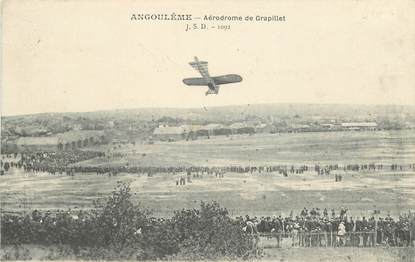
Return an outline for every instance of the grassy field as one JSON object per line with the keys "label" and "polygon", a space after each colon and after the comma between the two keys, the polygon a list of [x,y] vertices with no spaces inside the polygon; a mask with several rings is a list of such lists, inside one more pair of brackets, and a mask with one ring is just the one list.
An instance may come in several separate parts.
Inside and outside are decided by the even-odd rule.
{"label": "grassy field", "polygon": [[[329,261],[344,262],[405,262],[413,262],[415,255],[415,248],[383,248],[379,247],[377,248],[290,248],[268,249],[264,250],[264,256],[260,259],[251,261],[269,261],[292,262],[308,261],[323,262]],[[6,258],[12,260],[27,260],[29,259],[37,261],[45,260],[74,261],[77,259],[74,255],[63,254],[56,246],[24,245],[19,247],[13,246],[3,246],[0,252],[0,258]],[[176,262],[174,259],[170,261]]]}
{"label": "grassy field", "polygon": [[297,213],[304,207],[334,208],[338,209],[342,206],[348,207],[355,216],[369,215],[371,210],[378,208],[384,212],[389,211],[395,215],[410,209],[415,209],[415,174],[410,172],[396,174],[388,173],[364,174],[346,173],[342,182],[334,182],[333,176],[320,176],[313,174],[292,175],[288,177],[284,177],[278,174],[225,174],[224,179],[206,175],[202,178],[196,178],[184,186],[176,186],[175,181],[185,174],[167,175],[157,175],[150,177],[131,174],[121,174],[115,177],[99,176],[95,174],[79,174],[72,177],[61,175],[32,175],[18,174],[3,176],[0,184],[2,209],[12,211],[22,211],[27,208],[35,208],[44,210],[72,208],[85,209],[91,208],[92,200],[102,197],[112,191],[117,181],[130,181],[135,201],[154,210],[156,215],[171,215],[175,209],[198,207],[201,201],[217,201],[230,210],[233,215],[249,214],[254,216],[288,214],[292,210]]}
{"label": "grassy field", "polygon": [[384,262],[414,262],[415,250],[412,248],[293,248],[291,249],[269,249],[265,251],[265,256],[262,260],[291,262],[304,261],[316,261],[323,262],[327,261],[346,262],[359,262],[363,261],[372,262],[370,261],[377,262],[381,261]]}
{"label": "grassy field", "polygon": [[[176,186],[175,181],[186,174],[167,175],[159,174],[152,177],[135,174],[120,174],[115,177],[92,174],[78,174],[74,176],[38,174],[25,174],[18,170],[11,170],[7,175],[0,177],[1,204],[3,210],[20,212],[29,208],[47,210],[72,208],[83,209],[91,208],[92,200],[102,197],[111,192],[119,180],[130,182],[135,201],[154,210],[155,215],[171,215],[175,209],[198,207],[201,201],[217,201],[230,210],[234,216],[248,214],[257,216],[287,214],[292,210],[297,213],[304,207],[334,208],[347,207],[354,216],[369,215],[373,209],[381,209],[384,216],[388,210],[393,215],[415,208],[415,173],[409,172],[343,173],[343,182],[334,183],[334,174],[327,176],[319,176],[312,172],[284,177],[278,173],[270,174],[225,174],[224,179],[206,175],[202,178],[196,178],[184,186]],[[415,132],[411,131],[393,132],[308,133],[222,137],[206,140],[158,143],[150,145],[125,146],[115,151],[126,153],[126,157],[111,159],[95,159],[84,162],[80,165],[109,165],[114,166],[124,164],[147,166],[200,165],[208,166],[221,165],[302,164],[372,163],[415,163]]]}
{"label": "grassy field", "polygon": [[214,137],[207,139],[192,141],[160,142],[150,145],[125,146],[112,151],[127,154],[127,158],[107,160],[98,159],[84,162],[84,166],[97,165],[119,165],[126,164],[144,166],[167,166],[200,165],[205,166],[243,165],[280,164],[310,164],[321,163],[325,164],[342,163],[415,163],[415,131],[410,130],[403,131],[347,132],[303,133],[263,134]]}

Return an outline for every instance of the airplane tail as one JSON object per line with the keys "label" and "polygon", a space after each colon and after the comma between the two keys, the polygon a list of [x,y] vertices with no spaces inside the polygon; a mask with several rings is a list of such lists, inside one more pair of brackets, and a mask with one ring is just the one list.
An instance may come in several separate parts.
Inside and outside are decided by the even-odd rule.
{"label": "airplane tail", "polygon": [[190,65],[201,74],[201,75],[206,78],[211,76],[209,76],[208,67],[208,62],[204,61],[200,61],[197,57],[196,55],[195,58],[194,56],[195,61],[189,62],[189,66]]}

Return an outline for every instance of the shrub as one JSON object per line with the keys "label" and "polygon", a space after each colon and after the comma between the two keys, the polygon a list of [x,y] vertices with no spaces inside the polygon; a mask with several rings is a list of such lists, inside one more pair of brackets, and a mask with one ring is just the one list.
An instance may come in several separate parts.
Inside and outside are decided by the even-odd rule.
{"label": "shrub", "polygon": [[138,206],[133,204],[131,200],[130,186],[128,184],[117,182],[119,183],[117,187],[108,198],[104,199],[104,204],[99,201],[95,202],[95,208],[93,212],[92,223],[90,227],[90,231],[93,231],[94,240],[96,246],[109,247],[117,251],[121,251],[125,248],[130,247],[135,247],[140,243],[141,236],[140,231],[144,226],[149,224],[148,216],[151,214],[147,209],[142,209]]}
{"label": "shrub", "polygon": [[[130,184],[119,182],[116,188],[108,197],[94,203],[95,209],[91,212],[83,212],[73,215],[71,210],[57,212],[55,216],[49,213],[43,214],[35,210],[31,215],[19,216],[1,215],[1,244],[17,245],[26,244],[39,244],[60,247],[49,257],[62,259],[67,257],[85,259],[122,260],[129,259],[140,260],[177,259],[244,259],[257,257],[259,253],[256,236],[243,232],[239,223],[228,216],[228,211],[215,202],[211,203],[201,203],[200,209],[195,209],[176,211],[173,217],[169,219],[160,219],[152,218],[149,210],[133,203],[131,199]],[[30,256],[25,253],[24,257]]]}
{"label": "shrub", "polygon": [[211,259],[228,258],[232,259],[241,258],[249,258],[258,254],[257,240],[254,235],[244,233],[241,229],[240,225],[234,220],[230,218],[226,209],[220,207],[218,203],[214,202],[210,204],[202,202],[200,210],[184,210],[176,213],[173,219],[176,230],[179,234],[181,242],[178,258],[185,259]]}

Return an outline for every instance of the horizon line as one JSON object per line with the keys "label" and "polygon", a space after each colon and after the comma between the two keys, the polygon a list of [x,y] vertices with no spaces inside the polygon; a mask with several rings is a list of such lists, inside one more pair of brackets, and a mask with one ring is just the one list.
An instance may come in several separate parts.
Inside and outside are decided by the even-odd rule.
{"label": "horizon line", "polygon": [[261,103],[255,103],[233,104],[221,105],[205,106],[201,105],[200,107],[190,106],[188,107],[184,106],[180,107],[168,106],[160,106],[154,107],[150,106],[138,107],[118,108],[108,109],[101,109],[82,111],[50,111],[42,112],[28,113],[5,115],[1,114],[1,117],[11,117],[28,116],[46,114],[65,114],[88,113],[108,112],[113,111],[125,111],[145,109],[186,109],[190,110],[194,109],[211,108],[234,107],[238,106],[275,105],[328,105],[339,106],[337,105],[346,106],[394,106],[411,107],[415,107],[415,104],[390,104],[386,103],[382,104],[372,104],[350,103],[317,103],[295,102],[267,102]]}

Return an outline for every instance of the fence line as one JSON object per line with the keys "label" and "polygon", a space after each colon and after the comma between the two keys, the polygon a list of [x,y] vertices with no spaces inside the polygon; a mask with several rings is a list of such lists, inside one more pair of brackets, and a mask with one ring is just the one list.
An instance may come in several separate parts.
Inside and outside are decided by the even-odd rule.
{"label": "fence line", "polygon": [[391,233],[379,231],[348,232],[342,236],[338,236],[336,232],[297,232],[284,233],[259,233],[260,241],[261,245],[266,248],[297,247],[373,247],[381,245],[390,246],[413,246],[413,240],[411,234],[401,233],[397,232]]}

